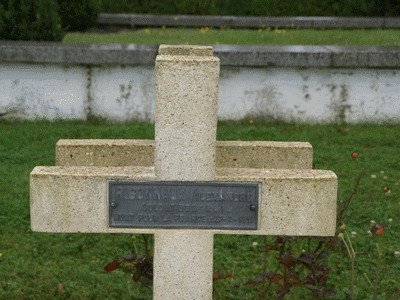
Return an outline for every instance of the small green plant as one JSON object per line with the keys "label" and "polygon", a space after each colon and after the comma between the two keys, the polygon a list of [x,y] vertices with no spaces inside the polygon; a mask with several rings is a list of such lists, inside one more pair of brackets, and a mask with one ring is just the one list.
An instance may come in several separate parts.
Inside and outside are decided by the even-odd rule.
{"label": "small green plant", "polygon": [[[149,239],[147,235],[141,234],[144,242],[145,254],[140,256],[133,250],[132,253],[123,255],[121,260],[115,260],[108,264],[104,268],[104,273],[112,272],[117,269],[122,268],[127,272],[131,274],[133,281],[137,282],[141,282],[145,287],[150,289],[153,281],[153,257],[149,253]],[[128,265],[128,267],[125,266]]]}
{"label": "small green plant", "polygon": [[338,236],[343,242],[348,252],[351,262],[351,299],[354,300],[354,273],[355,261],[357,253],[354,250],[349,236],[347,232],[345,230],[346,238],[344,237],[343,233],[339,233]]}
{"label": "small green plant", "polygon": [[[351,288],[351,299],[354,300],[355,298],[355,267],[356,257],[361,255],[368,256],[370,254],[363,252],[355,252],[351,238],[347,232],[348,231],[344,231],[344,234],[339,232],[338,236],[341,240],[345,246],[350,258],[351,264],[351,280],[350,284]],[[378,290],[381,277],[381,268],[383,252],[379,244],[380,243],[375,243],[377,250],[378,257],[377,258],[376,268],[375,275],[375,279],[374,284],[365,272],[363,274],[370,285],[372,289],[372,293],[373,295],[372,300],[378,300]],[[383,234],[382,227],[375,225],[372,226],[371,234],[375,234],[379,236]],[[400,290],[394,295],[391,299],[395,299],[400,295]]]}
{"label": "small green plant", "polygon": [[133,81],[130,81],[127,87],[123,84],[120,85],[120,98],[117,98],[116,101],[119,105],[122,105],[123,101],[126,109],[127,106],[129,104],[127,103],[129,98],[131,95],[132,85]]}
{"label": "small green plant", "polygon": [[123,255],[121,260],[115,260],[104,267],[104,273],[107,273],[123,267],[123,264],[130,264],[124,270],[132,275],[133,281],[137,282],[141,282],[146,288],[150,288],[152,284],[153,280],[153,257],[144,255],[138,257],[138,255],[133,251],[132,253]]}
{"label": "small green plant", "polygon": [[378,287],[379,283],[380,275],[381,264],[382,256],[383,254],[381,249],[380,248],[379,243],[376,243],[377,250],[378,256],[377,264],[376,269],[376,275],[374,284],[373,284],[366,273],[364,273],[364,275],[370,284],[373,289],[373,300],[376,300],[377,298]]}
{"label": "small green plant", "polygon": [[[269,271],[256,276],[255,279],[247,281],[244,285],[251,285],[262,284],[263,286],[258,299],[265,297],[266,292],[274,291],[276,299],[282,299],[285,295],[289,294],[292,288],[297,287],[304,287],[309,290],[314,297],[319,299],[331,296],[336,295],[336,290],[327,284],[327,280],[330,269],[327,264],[329,254],[328,250],[337,243],[336,239],[329,239],[329,241],[320,240],[313,249],[306,252],[304,249],[296,258],[295,251],[295,244],[302,240],[306,239],[311,240],[311,237],[306,238],[302,237],[285,237],[277,236],[273,244],[265,243],[265,250],[266,255],[271,252],[276,252],[276,258],[278,262],[275,271]],[[277,286],[272,290],[272,285]],[[274,296],[269,293],[269,297]],[[263,269],[266,271],[266,265]],[[263,261],[266,263],[266,259]]]}

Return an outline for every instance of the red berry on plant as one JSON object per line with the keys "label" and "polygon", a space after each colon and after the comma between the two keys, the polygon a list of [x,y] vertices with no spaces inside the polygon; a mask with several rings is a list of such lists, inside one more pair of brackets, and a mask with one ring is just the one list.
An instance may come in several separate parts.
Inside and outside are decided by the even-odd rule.
{"label": "red berry on plant", "polygon": [[353,154],[352,152],[352,157],[355,158],[357,158],[358,155],[355,151]]}
{"label": "red berry on plant", "polygon": [[377,228],[376,234],[378,235],[382,235],[384,231],[383,228],[379,228],[378,230]]}

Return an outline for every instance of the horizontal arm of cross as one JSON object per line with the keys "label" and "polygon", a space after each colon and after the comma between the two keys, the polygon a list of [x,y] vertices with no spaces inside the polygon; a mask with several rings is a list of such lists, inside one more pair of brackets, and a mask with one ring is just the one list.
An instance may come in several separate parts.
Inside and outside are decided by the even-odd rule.
{"label": "horizontal arm of cross", "polygon": [[[153,167],[36,167],[31,174],[31,222],[33,231],[50,232],[81,232],[114,233],[120,232],[131,233],[154,233],[161,229],[153,228],[110,228],[109,223],[109,214],[107,182],[111,180],[147,181],[156,181]],[[289,235],[328,236],[334,234],[335,229],[337,178],[333,172],[318,170],[273,170],[242,168],[218,168],[215,182],[250,182],[259,184],[258,230],[233,230],[207,229],[210,233],[219,234],[277,235]]]}
{"label": "horizontal arm of cross", "polygon": [[[63,139],[58,141],[56,145],[56,165],[65,166],[154,166],[154,156],[155,140],[137,139],[79,139],[67,140]],[[216,141],[216,167],[253,168],[276,169],[308,169],[312,168],[313,149],[310,143],[306,142],[251,141]]]}

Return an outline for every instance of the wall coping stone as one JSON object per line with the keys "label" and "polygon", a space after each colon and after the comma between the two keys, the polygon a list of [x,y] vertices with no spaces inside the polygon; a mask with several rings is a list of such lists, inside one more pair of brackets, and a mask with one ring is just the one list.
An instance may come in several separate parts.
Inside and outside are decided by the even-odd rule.
{"label": "wall coping stone", "polygon": [[[213,45],[214,55],[220,59],[221,66],[254,67],[323,67],[394,68],[400,68],[400,46],[290,46],[257,46]],[[51,42],[5,41],[0,41],[0,62],[7,62],[74,64],[97,65],[146,65],[153,66],[159,45],[125,44],[86,44]]]}
{"label": "wall coping stone", "polygon": [[301,16],[297,17],[260,17],[228,16],[211,16],[189,15],[166,15],[144,14],[123,14],[101,13],[98,18],[98,24],[128,26],[169,26],[173,27],[177,26],[198,27],[227,27],[250,28],[274,27],[313,28],[400,28],[400,17],[305,17]]}

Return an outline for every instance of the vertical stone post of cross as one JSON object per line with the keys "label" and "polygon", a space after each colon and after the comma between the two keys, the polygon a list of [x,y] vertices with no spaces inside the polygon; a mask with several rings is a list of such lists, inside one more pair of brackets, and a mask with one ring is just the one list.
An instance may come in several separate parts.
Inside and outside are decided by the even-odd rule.
{"label": "vertical stone post of cross", "polygon": [[[155,173],[158,181],[211,181],[215,179],[215,151],[217,119],[217,108],[219,69],[219,59],[213,56],[212,47],[198,46],[178,46],[162,45],[159,50],[159,54],[156,59],[155,149]],[[213,233],[203,230],[190,229],[174,230],[157,230],[154,240],[154,299],[212,299],[213,249]]]}

